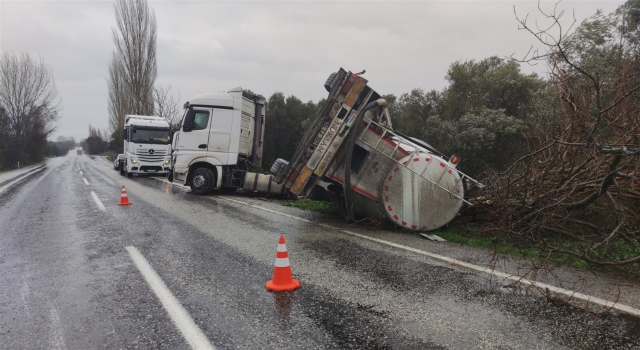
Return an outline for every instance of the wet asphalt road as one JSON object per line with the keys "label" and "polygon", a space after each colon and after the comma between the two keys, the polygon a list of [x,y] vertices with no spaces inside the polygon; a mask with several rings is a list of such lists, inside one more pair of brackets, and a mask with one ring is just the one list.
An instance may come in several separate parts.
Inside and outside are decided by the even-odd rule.
{"label": "wet asphalt road", "polygon": [[[426,257],[360,239],[308,222],[239,204],[241,196],[194,196],[181,188],[150,178],[122,178],[104,160],[72,155],[49,162],[46,167],[0,194],[0,349],[50,349],[137,348],[189,349],[189,345],[132,260],[125,247],[136,247],[215,348],[268,349],[382,348],[411,349],[640,349],[640,320],[634,317],[606,315],[596,319],[586,312],[518,293],[507,293],[486,277],[456,269]],[[264,283],[271,278],[278,235],[285,234],[294,276],[303,286],[294,292],[272,293],[265,290]],[[314,214],[284,207],[270,209],[317,221]],[[122,183],[126,187],[133,206],[117,206]],[[106,210],[100,210],[90,191],[101,200]]]}

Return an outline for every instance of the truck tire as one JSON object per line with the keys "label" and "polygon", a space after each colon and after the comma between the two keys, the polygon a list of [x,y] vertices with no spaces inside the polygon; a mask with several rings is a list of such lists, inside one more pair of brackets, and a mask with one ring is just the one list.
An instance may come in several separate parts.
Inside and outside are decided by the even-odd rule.
{"label": "truck tire", "polygon": [[290,163],[284,159],[278,158],[273,164],[270,170],[270,174],[272,175],[276,175],[282,167],[286,166]]}
{"label": "truck tire", "polygon": [[337,74],[337,72],[334,72],[333,74],[332,72],[326,81],[324,85],[324,86],[328,93],[329,92],[331,91],[331,86]]}
{"label": "truck tire", "polygon": [[132,178],[133,174],[133,173],[126,171],[126,174],[128,178]]}
{"label": "truck tire", "polygon": [[214,176],[212,171],[206,168],[197,168],[194,172],[190,182],[190,187],[193,194],[200,195],[205,195],[213,188],[214,184]]}

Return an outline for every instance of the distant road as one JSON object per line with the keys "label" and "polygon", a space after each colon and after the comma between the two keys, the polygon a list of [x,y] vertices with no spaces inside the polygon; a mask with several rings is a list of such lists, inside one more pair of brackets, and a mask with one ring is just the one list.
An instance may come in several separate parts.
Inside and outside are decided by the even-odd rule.
{"label": "distant road", "polygon": [[[204,197],[192,195],[184,188],[155,178],[121,177],[104,158],[72,155],[50,160],[42,170],[7,187],[0,197],[0,349],[91,349],[95,348],[232,349],[335,349],[339,348],[458,349],[640,349],[640,319],[629,315],[594,318],[592,314],[560,304],[556,305],[518,290],[514,294],[486,275],[453,266],[434,258],[364,237],[387,241],[386,233],[374,234],[361,228],[345,225],[340,218],[322,216],[257,198],[212,195]],[[292,271],[303,287],[293,292],[275,293],[266,291],[264,283],[272,277],[279,234],[285,235]],[[417,247],[428,244],[417,235],[396,235],[396,245]],[[133,205],[118,206],[123,184]]]}

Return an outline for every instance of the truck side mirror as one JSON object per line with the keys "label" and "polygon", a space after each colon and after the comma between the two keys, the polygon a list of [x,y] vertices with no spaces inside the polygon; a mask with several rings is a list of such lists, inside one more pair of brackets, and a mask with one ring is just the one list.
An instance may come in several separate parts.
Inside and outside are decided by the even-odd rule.
{"label": "truck side mirror", "polygon": [[185,117],[182,129],[185,132],[189,132],[193,130],[194,124],[195,113],[193,109],[190,109],[187,113],[186,117]]}

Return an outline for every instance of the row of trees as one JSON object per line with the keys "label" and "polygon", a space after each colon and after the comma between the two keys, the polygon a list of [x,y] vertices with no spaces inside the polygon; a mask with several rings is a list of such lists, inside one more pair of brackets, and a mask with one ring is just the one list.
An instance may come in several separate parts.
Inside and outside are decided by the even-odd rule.
{"label": "row of trees", "polygon": [[48,141],[47,148],[47,156],[51,156],[56,157],[66,155],[69,151],[74,149],[76,147],[76,143],[75,138],[72,137],[68,138],[63,136],[59,136],[55,141]]}
{"label": "row of trees", "polygon": [[42,59],[36,60],[26,53],[19,53],[5,52],[0,58],[0,169],[14,168],[20,165],[31,164],[42,160],[47,152],[47,138],[53,131],[60,112],[58,96],[52,70]]}
{"label": "row of trees", "polygon": [[[465,172],[473,176],[479,176],[488,169],[506,169],[517,157],[526,154],[526,139],[522,134],[528,125],[534,125],[536,121],[535,114],[552,89],[549,83],[535,74],[525,74],[521,72],[520,65],[512,60],[491,57],[478,62],[474,61],[455,62],[451,65],[446,77],[450,85],[441,91],[433,90],[427,91],[417,88],[398,97],[392,94],[383,97],[388,101],[394,128],[410,136],[424,140],[446,154],[456,154],[462,158],[461,166]],[[268,115],[265,133],[264,166],[269,167],[276,158],[291,158],[298,143],[324,101],[304,103],[295,96],[286,97],[277,91],[269,98],[267,107]]]}
{"label": "row of trees", "polygon": [[522,131],[525,125],[536,122],[530,119],[540,101],[549,89],[548,83],[535,74],[523,74],[517,62],[496,57],[491,57],[478,62],[474,61],[456,62],[451,65],[446,76],[449,86],[441,91],[415,89],[398,97],[391,95],[384,96],[390,103],[390,112],[394,120],[394,128],[411,136],[425,140],[446,154],[458,154],[462,159],[461,166],[470,176],[477,176],[488,168],[503,169],[519,154],[523,142]]}
{"label": "row of trees", "polygon": [[[461,155],[461,169],[488,185],[478,209],[488,221],[485,233],[551,252],[562,252],[593,263],[612,265],[640,262],[640,67],[640,0],[629,0],[614,13],[607,15],[600,12],[572,29],[561,26],[562,13],[541,13],[550,22],[547,30],[532,28],[526,20],[520,20],[521,28],[538,38],[544,49],[519,60],[492,57],[479,61],[454,62],[445,76],[450,85],[441,91],[416,89],[399,96],[386,95],[395,129],[428,142],[444,153]],[[305,104],[293,96],[286,98],[279,92],[269,98],[264,160],[267,167],[278,157],[290,157],[319,106],[311,102]],[[520,72],[521,63],[542,63],[549,67],[550,79]],[[557,245],[564,240],[574,241],[575,245]]]}
{"label": "row of trees", "polygon": [[122,151],[123,143],[124,118],[126,114],[149,115],[157,115],[168,119],[173,128],[177,127],[180,118],[179,97],[175,96],[171,86],[154,85],[157,75],[156,47],[157,23],[154,13],[145,0],[118,0],[115,4],[116,27],[112,29],[113,39],[115,47],[109,66],[109,75],[107,80],[108,90],[108,100],[109,128],[112,147],[118,153]]}

